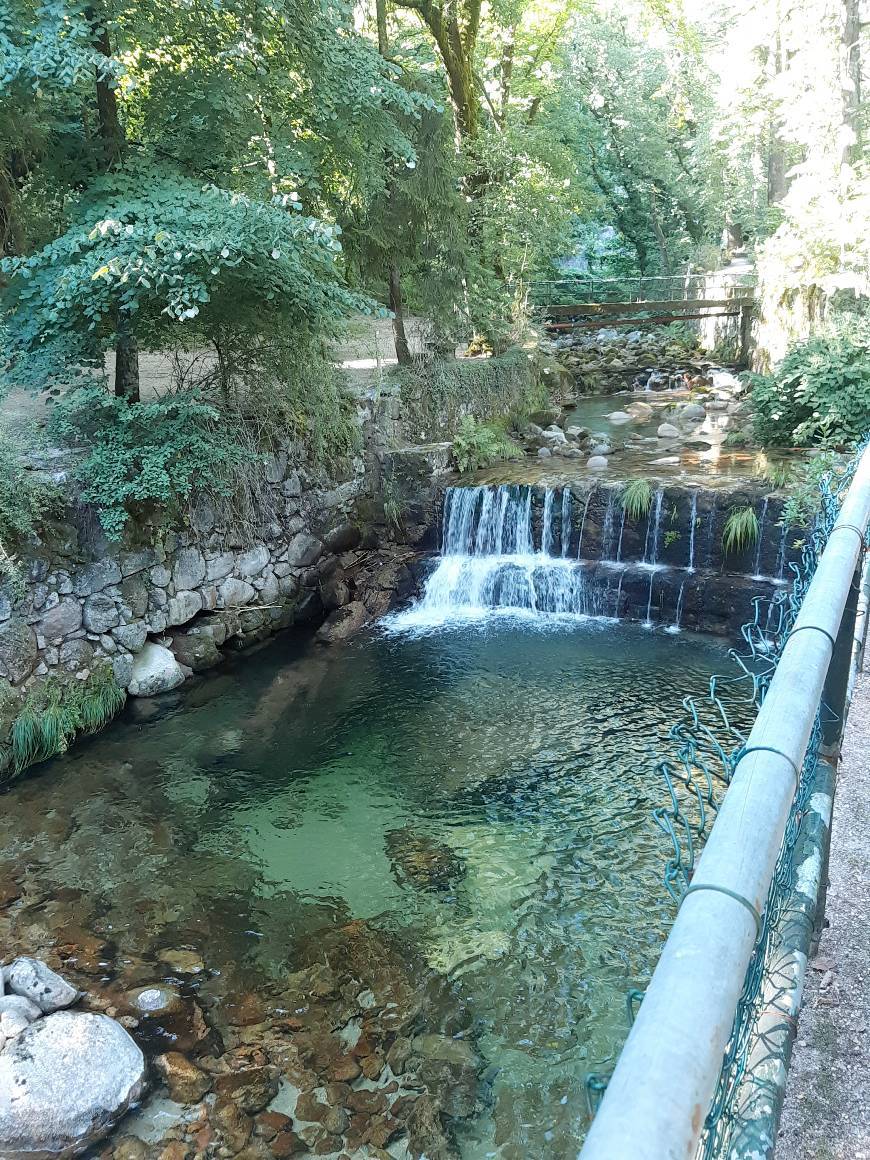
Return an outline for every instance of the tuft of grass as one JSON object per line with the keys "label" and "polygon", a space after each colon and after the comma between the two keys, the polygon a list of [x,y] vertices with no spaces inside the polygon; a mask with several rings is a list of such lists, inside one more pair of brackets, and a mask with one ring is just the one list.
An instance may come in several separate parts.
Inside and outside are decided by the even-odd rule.
{"label": "tuft of grass", "polygon": [[29,766],[64,752],[77,734],[96,732],[114,716],[124,703],[125,693],[118,685],[109,666],[104,665],[95,669],[86,681],[51,676],[28,692],[12,723],[8,740],[1,746],[9,751],[14,772],[19,773]]}
{"label": "tuft of grass", "polygon": [[636,522],[647,515],[651,509],[653,492],[651,484],[646,480],[639,479],[630,481],[624,486],[621,497],[621,503],[627,517],[631,520]]}
{"label": "tuft of grass", "polygon": [[729,513],[724,526],[722,538],[723,551],[727,554],[739,554],[758,542],[759,528],[758,518],[752,506],[734,507]]}

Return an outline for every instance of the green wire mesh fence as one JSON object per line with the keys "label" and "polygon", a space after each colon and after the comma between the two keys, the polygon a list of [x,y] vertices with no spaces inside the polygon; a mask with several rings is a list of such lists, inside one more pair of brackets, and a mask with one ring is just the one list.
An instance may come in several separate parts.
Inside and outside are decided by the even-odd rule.
{"label": "green wire mesh fence", "polygon": [[[800,565],[792,565],[792,586],[769,599],[755,599],[753,618],[742,629],[742,645],[730,651],[735,668],[731,675],[712,677],[706,699],[685,698],[684,717],[669,731],[675,757],[660,760],[654,765],[666,788],[666,804],[655,810],[652,818],[667,840],[669,853],[662,876],[665,888],[678,906],[689,886],[696,860],[715,821],[717,811],[747,738],[733,722],[735,708],[741,701],[759,709],[861,456],[863,445],[848,463],[825,476],[820,483],[819,511],[802,548]],[[762,1001],[762,986],[770,966],[770,949],[793,884],[795,843],[813,788],[822,732],[822,715],[829,711],[820,704],[766,904],[760,933],[744,982],[715,1097],[708,1112],[699,1156],[707,1160],[737,1160],[741,1157],[767,1154],[753,1145],[751,1124],[741,1127],[738,1091],[750,1077],[747,1070],[755,1044],[757,1019]],[[608,1083],[600,1074],[587,1077],[587,1101],[594,1112]],[[641,996],[633,990],[626,1000],[630,1024]]]}

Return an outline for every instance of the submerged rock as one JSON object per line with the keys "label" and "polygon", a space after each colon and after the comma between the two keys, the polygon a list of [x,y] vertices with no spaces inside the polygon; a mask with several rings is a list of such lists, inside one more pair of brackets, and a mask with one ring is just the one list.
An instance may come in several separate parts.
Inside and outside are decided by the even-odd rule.
{"label": "submerged rock", "polygon": [[388,831],[385,840],[385,849],[392,864],[395,876],[399,882],[408,881],[421,889],[434,890],[450,890],[466,875],[466,863],[450,847],[427,836],[416,832],[409,827]]}
{"label": "submerged rock", "polygon": [[59,1010],[27,1027],[0,1055],[0,1155],[9,1160],[20,1157],[35,1160],[72,1156],[106,1134],[145,1089],[145,1062],[141,1051],[125,1030],[108,1016]]}

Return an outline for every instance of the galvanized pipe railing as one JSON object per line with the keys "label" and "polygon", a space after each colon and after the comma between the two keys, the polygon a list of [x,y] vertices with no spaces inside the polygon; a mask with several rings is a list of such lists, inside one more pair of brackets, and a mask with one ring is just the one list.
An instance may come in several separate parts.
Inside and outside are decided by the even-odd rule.
{"label": "galvanized pipe railing", "polygon": [[839,633],[870,518],[870,447],[864,453],[805,596],[691,882],[581,1153],[582,1160],[693,1160],[718,1079],[796,789],[825,684],[835,650],[839,635],[851,652],[853,629]]}

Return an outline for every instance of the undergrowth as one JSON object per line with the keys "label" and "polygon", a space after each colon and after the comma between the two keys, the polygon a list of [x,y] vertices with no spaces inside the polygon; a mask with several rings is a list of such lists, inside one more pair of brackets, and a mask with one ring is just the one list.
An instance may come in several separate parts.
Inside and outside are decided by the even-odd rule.
{"label": "undergrowth", "polygon": [[0,746],[0,770],[5,764],[17,774],[30,765],[64,752],[76,735],[96,732],[116,714],[124,703],[125,694],[118,684],[109,664],[102,664],[94,669],[86,680],[51,675],[27,692],[23,700],[15,707],[9,695],[0,710],[14,716],[7,738]]}
{"label": "undergrowth", "polygon": [[523,457],[523,450],[506,432],[503,427],[495,424],[478,423],[472,416],[466,416],[461,422],[453,441],[453,456],[459,472],[473,471],[503,460],[519,459]]}
{"label": "undergrowth", "polygon": [[40,531],[45,520],[58,512],[60,505],[60,491],[41,474],[27,469],[21,461],[22,446],[7,432],[0,430],[0,583],[6,581],[15,596],[22,595],[23,583],[17,553]]}
{"label": "undergrowth", "polygon": [[540,378],[534,358],[524,349],[514,348],[497,357],[457,360],[416,360],[412,367],[395,368],[390,374],[398,383],[408,426],[415,433],[430,437],[447,430],[456,430],[462,418],[471,414],[484,423],[495,419],[508,420],[519,419],[550,404],[550,396],[547,386]]}

